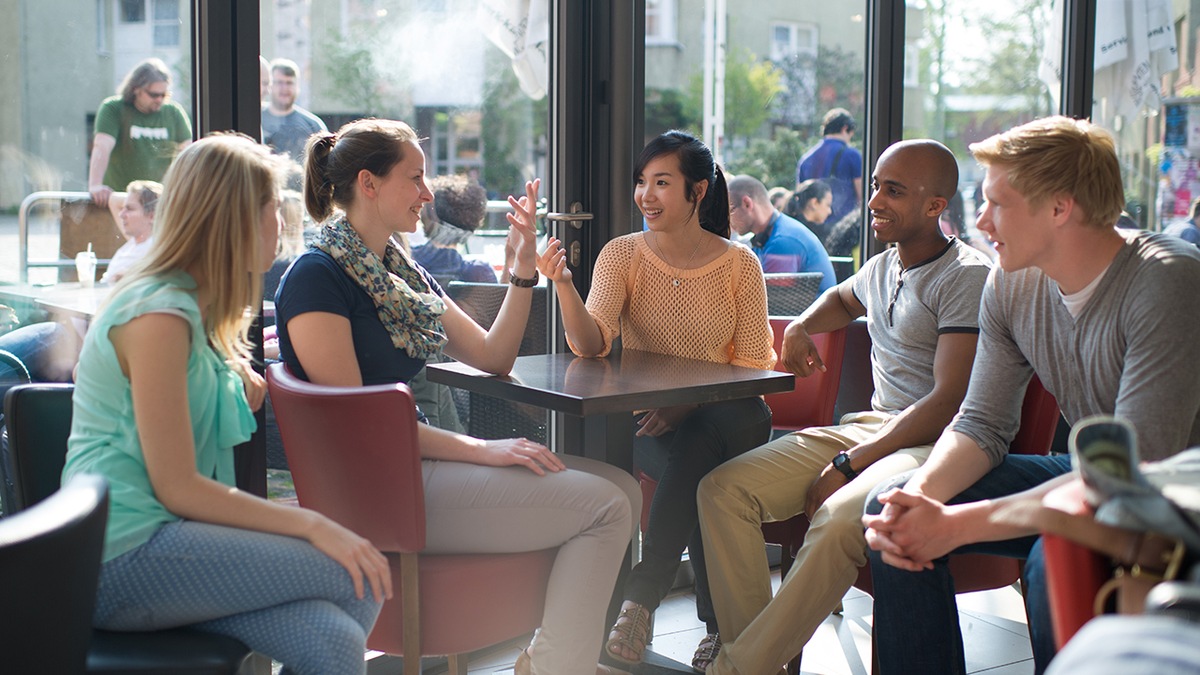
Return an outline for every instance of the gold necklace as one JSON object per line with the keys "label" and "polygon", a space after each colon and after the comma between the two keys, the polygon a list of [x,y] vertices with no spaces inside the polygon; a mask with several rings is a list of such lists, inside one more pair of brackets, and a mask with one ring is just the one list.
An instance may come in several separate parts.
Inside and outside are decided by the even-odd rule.
{"label": "gold necklace", "polygon": [[[671,264],[662,253],[660,247],[657,247],[657,233],[655,232],[654,242],[652,242],[652,248],[659,258],[676,272],[676,275],[672,277],[672,285],[676,287],[680,286],[682,282],[678,275],[682,270]],[[683,269],[690,269],[690,266],[696,255],[701,244],[704,240],[703,231],[702,231],[692,252],[688,260]]]}

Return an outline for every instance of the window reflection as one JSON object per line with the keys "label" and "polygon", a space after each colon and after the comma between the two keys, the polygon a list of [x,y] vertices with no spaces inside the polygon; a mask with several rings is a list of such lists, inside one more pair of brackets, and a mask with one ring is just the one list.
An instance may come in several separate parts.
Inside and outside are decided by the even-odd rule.
{"label": "window reflection", "polygon": [[981,205],[982,169],[972,160],[967,146],[1013,126],[1057,112],[1057,98],[1060,87],[1062,23],[1061,11],[1055,15],[1054,0],[1009,0],[984,5],[973,0],[908,0],[906,11],[904,138],[930,137],[948,145],[960,163],[960,189],[943,218],[943,229],[991,254],[990,247],[974,227],[975,216]]}
{"label": "window reflection", "polygon": [[1190,85],[1191,71],[1180,71],[1180,40],[1193,41],[1196,17],[1186,8],[1178,18],[1169,0],[1150,0],[1132,3],[1099,3],[1097,8],[1095,66],[1092,119],[1114,133],[1122,171],[1129,224],[1143,229],[1162,230],[1177,222],[1187,222],[1192,199],[1200,194],[1200,181],[1196,177],[1200,147],[1200,139],[1190,139],[1193,115],[1200,119],[1196,96],[1200,91]]}
{"label": "window reflection", "polygon": [[[858,127],[848,144],[857,152],[862,151],[861,130],[864,123],[865,32],[862,16],[866,3],[772,2],[768,11],[743,12],[735,2],[694,0],[647,2],[645,69],[645,134],[647,140],[669,129],[681,128],[703,137],[729,174],[750,174],[767,186],[792,191],[797,185],[797,164],[804,154],[822,141],[824,115],[833,108],[846,108]],[[676,39],[665,43],[659,25],[676,28]],[[850,217],[860,219],[860,209],[854,208]]]}
{"label": "window reflection", "polygon": [[[170,99],[192,117],[191,82],[190,5],[186,0],[103,0],[84,11],[72,0],[10,0],[4,43],[12,48],[0,54],[3,94],[0,98],[0,166],[0,283],[17,283],[21,277],[22,255],[18,233],[18,209],[25,197],[39,192],[66,192],[68,197],[39,200],[28,214],[28,257],[35,262],[50,262],[72,258],[77,251],[70,248],[92,242],[98,250],[102,237],[121,239],[111,211],[99,208],[85,217],[83,232],[59,234],[64,218],[70,223],[91,204],[88,179],[94,122],[102,100],[116,93],[125,75],[140,62],[153,56],[164,61],[171,76]],[[74,277],[73,266],[30,267],[28,280],[42,285]],[[95,233],[92,227],[107,228]]]}

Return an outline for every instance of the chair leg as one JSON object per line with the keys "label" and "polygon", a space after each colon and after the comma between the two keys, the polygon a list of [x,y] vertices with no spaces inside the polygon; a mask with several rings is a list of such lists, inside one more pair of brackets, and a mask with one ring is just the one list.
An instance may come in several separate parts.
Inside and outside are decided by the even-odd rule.
{"label": "chair leg", "polygon": [[467,675],[468,671],[467,664],[468,660],[466,654],[452,654],[447,657],[448,669],[447,671],[448,675]]}
{"label": "chair leg", "polygon": [[402,553],[400,557],[403,628],[402,633],[404,657],[404,671],[415,674],[421,672],[421,654],[419,596],[418,556],[414,553]]}

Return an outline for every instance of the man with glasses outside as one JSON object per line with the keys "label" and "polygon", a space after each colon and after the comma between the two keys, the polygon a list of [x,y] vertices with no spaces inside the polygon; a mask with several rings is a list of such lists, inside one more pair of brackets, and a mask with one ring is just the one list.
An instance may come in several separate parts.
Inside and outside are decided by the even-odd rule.
{"label": "man with glasses outside", "polygon": [[186,111],[170,99],[171,73],[164,62],[156,57],[141,62],[126,75],[116,95],[105,99],[100,105],[95,118],[93,146],[89,165],[88,190],[97,205],[108,207],[115,215],[124,203],[124,187],[135,180],[150,180],[160,182],[175,155],[192,140],[192,129]]}

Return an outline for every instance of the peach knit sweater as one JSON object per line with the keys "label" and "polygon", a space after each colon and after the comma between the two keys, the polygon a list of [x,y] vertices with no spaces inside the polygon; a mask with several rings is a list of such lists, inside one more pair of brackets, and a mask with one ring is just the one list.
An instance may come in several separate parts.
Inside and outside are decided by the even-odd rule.
{"label": "peach knit sweater", "polygon": [[623,347],[767,370],[775,364],[773,337],[767,315],[766,291],[760,264],[748,247],[734,242],[724,254],[706,265],[692,270],[676,270],[654,254],[641,232],[612,239],[601,251],[594,270],[593,284],[585,306],[603,334],[604,347],[599,356],[608,355],[615,337],[622,336]]}

